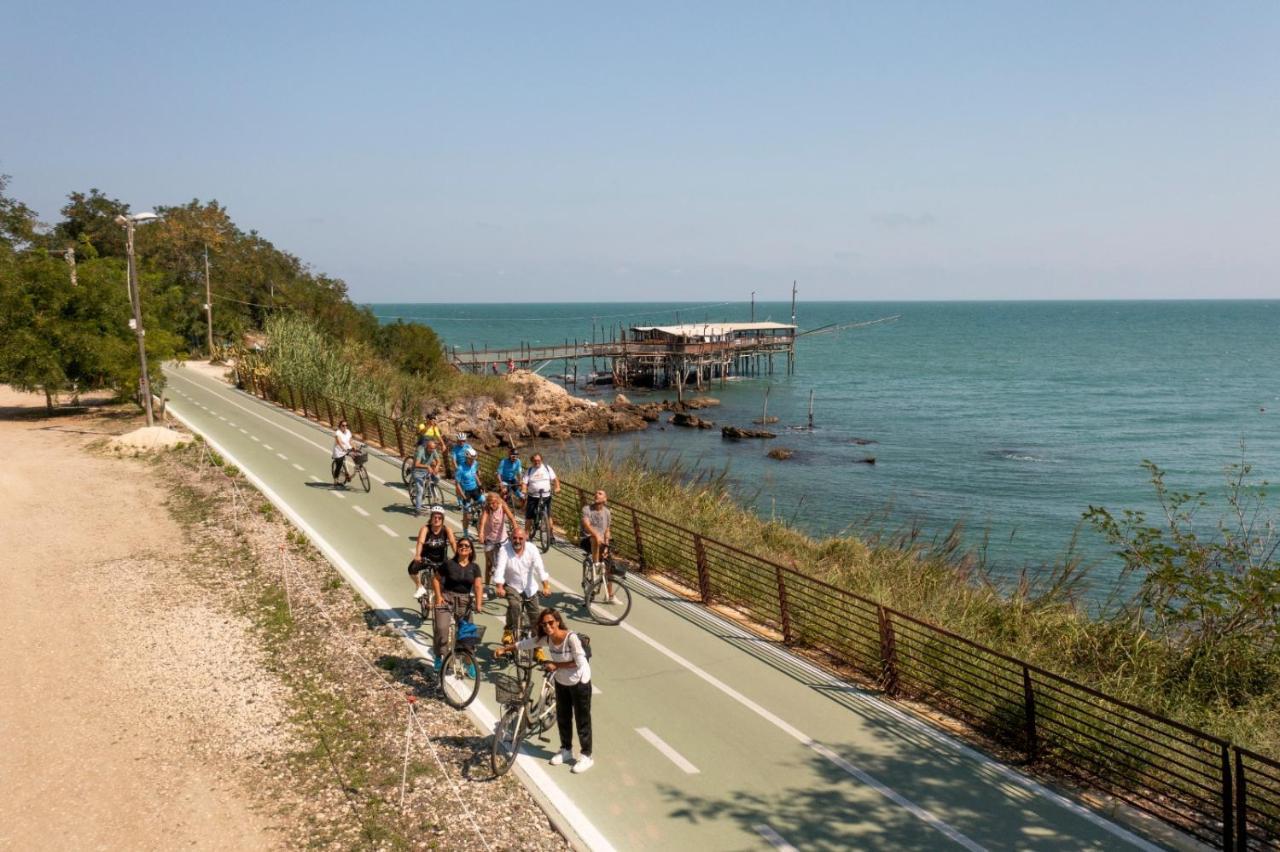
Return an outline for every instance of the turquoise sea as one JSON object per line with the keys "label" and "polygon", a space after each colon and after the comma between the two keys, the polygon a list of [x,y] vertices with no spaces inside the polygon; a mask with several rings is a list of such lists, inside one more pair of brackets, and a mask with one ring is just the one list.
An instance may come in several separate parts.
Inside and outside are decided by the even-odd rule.
{"label": "turquoise sea", "polygon": [[[1225,465],[1247,459],[1263,479],[1280,477],[1280,301],[837,303],[800,302],[797,321],[801,329],[901,315],[896,322],[802,338],[798,344],[797,372],[735,381],[707,391],[724,404],[702,413],[719,424],[745,425],[760,415],[766,386],[770,387],[769,414],[781,417],[778,440],[729,443],[715,433],[652,427],[645,433],[599,439],[598,443],[681,455],[686,462],[727,470],[737,492],[765,515],[777,514],[815,532],[861,531],[868,522],[882,530],[916,522],[932,536],[963,520],[971,546],[984,546],[994,573],[1008,576],[1060,560],[1088,506],[1152,509],[1152,493],[1140,462],[1149,458],[1168,470],[1171,487],[1222,497]],[[373,305],[375,314],[428,323],[450,344],[504,347],[523,341],[536,345],[602,334],[601,327],[640,324],[749,319],[746,302],[709,305],[665,303]],[[1078,546],[1094,563],[1095,589],[1105,588],[1117,574],[1116,560],[1090,530],[1082,529]],[[756,318],[788,321],[790,304],[757,303]],[[787,425],[804,425],[810,390],[815,395],[815,431],[786,430]],[[779,463],[764,456],[771,445],[794,449],[794,458]],[[544,375],[564,372],[559,362],[545,366]],[[627,395],[638,401],[655,395],[628,389]]]}

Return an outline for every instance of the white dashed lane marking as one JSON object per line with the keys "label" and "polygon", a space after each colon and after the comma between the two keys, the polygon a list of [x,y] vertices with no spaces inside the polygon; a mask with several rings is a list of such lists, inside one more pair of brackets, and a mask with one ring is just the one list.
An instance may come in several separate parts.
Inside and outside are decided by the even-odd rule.
{"label": "white dashed lane marking", "polygon": [[288,457],[285,454],[278,452],[276,454],[281,460],[288,461]]}
{"label": "white dashed lane marking", "polygon": [[397,538],[399,537],[397,533],[393,530],[383,524],[379,524],[377,527],[390,537]]}
{"label": "white dashed lane marking", "polygon": [[772,846],[780,852],[798,852],[795,847],[788,842],[775,830],[767,824],[761,823],[753,826],[753,829]]}
{"label": "white dashed lane marking", "polygon": [[300,465],[296,463],[292,463],[292,467],[299,471],[304,471],[304,468]]}
{"label": "white dashed lane marking", "polygon": [[369,513],[361,507],[357,505],[353,505],[352,507],[354,511],[363,516],[368,518]]}
{"label": "white dashed lane marking", "polygon": [[336,497],[340,499],[346,499],[346,495],[341,492],[336,490],[330,492]]}
{"label": "white dashed lane marking", "polygon": [[700,770],[663,740],[646,727],[635,728],[637,733],[671,761],[686,774],[699,774]]}

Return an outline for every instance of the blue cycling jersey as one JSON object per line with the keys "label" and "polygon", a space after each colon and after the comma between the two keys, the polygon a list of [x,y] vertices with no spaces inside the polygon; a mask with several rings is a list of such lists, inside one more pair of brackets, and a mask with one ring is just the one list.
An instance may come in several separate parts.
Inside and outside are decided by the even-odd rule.
{"label": "blue cycling jersey", "polygon": [[471,449],[470,443],[464,443],[461,445],[450,448],[450,452],[456,467],[462,467],[465,463],[465,454],[467,450]]}
{"label": "blue cycling jersey", "polygon": [[520,459],[505,459],[501,460],[497,468],[497,475],[500,480],[507,483],[518,483],[522,475],[523,469]]}
{"label": "blue cycling jersey", "polygon": [[464,491],[473,491],[479,489],[478,476],[478,461],[473,461],[469,464],[462,463],[458,468],[455,475],[455,480]]}

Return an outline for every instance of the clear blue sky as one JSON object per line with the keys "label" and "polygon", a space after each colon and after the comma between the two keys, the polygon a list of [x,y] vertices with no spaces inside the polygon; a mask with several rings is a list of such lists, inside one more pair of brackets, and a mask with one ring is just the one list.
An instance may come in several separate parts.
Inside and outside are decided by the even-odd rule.
{"label": "clear blue sky", "polygon": [[858,3],[449,3],[7,3],[0,26],[0,171],[14,175],[11,191],[53,222],[66,193],[95,186],[140,208],[216,197],[237,221],[348,283],[355,298],[372,301],[646,299],[784,298],[794,277],[806,298],[1276,297],[1280,282],[1280,2],[1219,4],[1158,2]]}

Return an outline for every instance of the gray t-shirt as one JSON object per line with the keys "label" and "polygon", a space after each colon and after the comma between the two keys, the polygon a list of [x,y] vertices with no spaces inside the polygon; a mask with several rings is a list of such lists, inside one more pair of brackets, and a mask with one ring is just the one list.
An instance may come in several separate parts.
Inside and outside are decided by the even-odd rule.
{"label": "gray t-shirt", "polygon": [[591,503],[583,507],[582,515],[583,527],[583,535],[587,534],[587,524],[599,534],[603,535],[610,528],[611,520],[611,513],[607,505],[598,510],[594,508]]}

